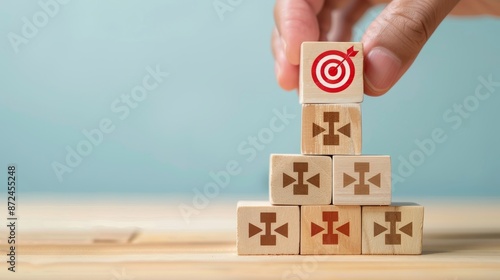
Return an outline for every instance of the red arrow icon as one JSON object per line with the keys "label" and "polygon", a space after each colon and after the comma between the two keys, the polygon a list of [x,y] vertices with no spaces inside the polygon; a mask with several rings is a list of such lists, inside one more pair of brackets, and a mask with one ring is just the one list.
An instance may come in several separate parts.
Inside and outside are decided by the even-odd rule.
{"label": "red arrow icon", "polygon": [[350,235],[350,231],[349,222],[347,222],[347,223],[337,228],[336,230],[344,234],[344,235],[348,236]]}
{"label": "red arrow icon", "polygon": [[321,232],[325,229],[324,228],[312,222],[311,223],[311,237],[312,237]]}
{"label": "red arrow icon", "polygon": [[357,56],[355,55],[359,52],[354,50],[354,46],[352,46],[347,50],[346,54],[350,57],[352,57]]}

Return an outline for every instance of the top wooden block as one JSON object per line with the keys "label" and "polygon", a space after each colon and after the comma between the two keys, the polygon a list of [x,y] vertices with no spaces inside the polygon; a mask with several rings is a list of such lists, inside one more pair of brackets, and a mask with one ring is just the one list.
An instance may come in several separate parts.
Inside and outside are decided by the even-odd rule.
{"label": "top wooden block", "polygon": [[301,48],[300,70],[299,81],[299,99],[301,104],[316,103],[326,104],[345,103],[359,103],[363,101],[363,47],[361,42],[303,42]]}

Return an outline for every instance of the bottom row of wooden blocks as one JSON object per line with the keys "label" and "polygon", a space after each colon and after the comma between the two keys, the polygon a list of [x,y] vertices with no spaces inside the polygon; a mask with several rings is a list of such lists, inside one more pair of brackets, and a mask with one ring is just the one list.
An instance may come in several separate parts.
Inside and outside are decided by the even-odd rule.
{"label": "bottom row of wooden blocks", "polygon": [[422,235],[424,208],[420,205],[409,203],[394,203],[389,206],[347,206],[325,205],[291,206],[274,206],[267,202],[259,202],[243,201],[238,203],[237,217],[237,249],[239,255],[263,255],[296,254],[312,255],[319,254],[421,254],[422,246]]}

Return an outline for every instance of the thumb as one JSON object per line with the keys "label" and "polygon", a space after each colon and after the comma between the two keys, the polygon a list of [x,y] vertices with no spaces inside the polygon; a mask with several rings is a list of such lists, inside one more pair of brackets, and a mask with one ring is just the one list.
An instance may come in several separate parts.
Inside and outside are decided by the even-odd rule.
{"label": "thumb", "polygon": [[424,45],[441,22],[460,0],[396,0],[389,3],[386,7],[368,28],[364,35],[362,40],[364,47],[365,56],[364,77],[364,89],[366,94],[374,96],[378,96],[387,92],[401,77],[411,65]]}

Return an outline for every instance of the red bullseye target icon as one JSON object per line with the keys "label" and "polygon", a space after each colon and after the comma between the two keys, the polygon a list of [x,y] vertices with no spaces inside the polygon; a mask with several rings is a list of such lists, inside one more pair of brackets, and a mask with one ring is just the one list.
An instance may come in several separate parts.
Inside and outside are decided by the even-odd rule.
{"label": "red bullseye target icon", "polygon": [[325,92],[332,93],[337,93],[342,91],[349,87],[354,78],[355,72],[354,62],[350,58],[355,56],[359,52],[354,50],[352,45],[346,53],[336,50],[329,50],[322,53],[315,59],[312,65],[311,72],[312,77],[316,85]]}

